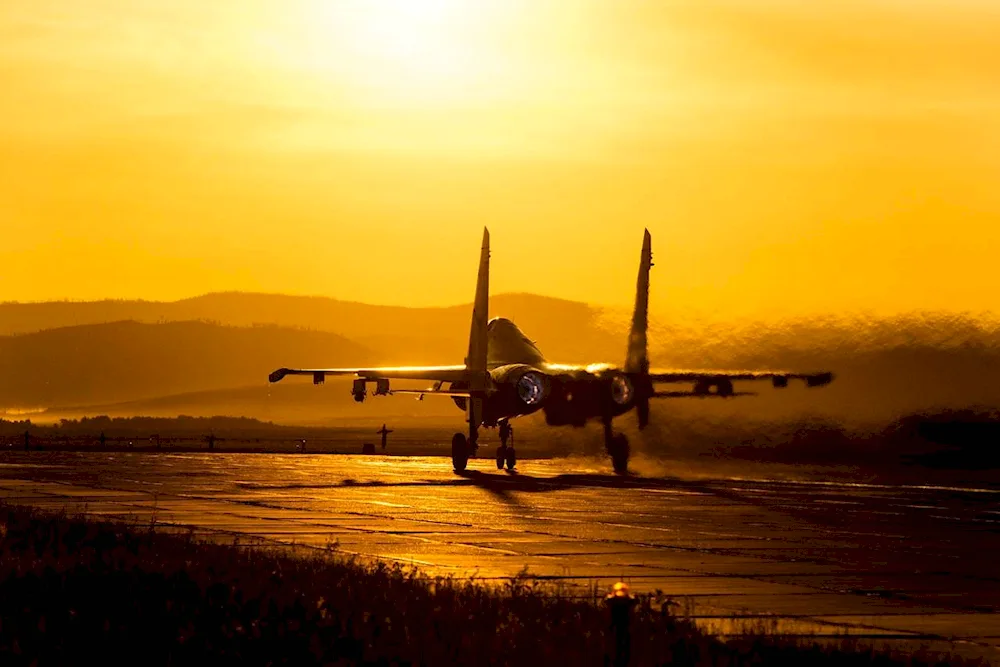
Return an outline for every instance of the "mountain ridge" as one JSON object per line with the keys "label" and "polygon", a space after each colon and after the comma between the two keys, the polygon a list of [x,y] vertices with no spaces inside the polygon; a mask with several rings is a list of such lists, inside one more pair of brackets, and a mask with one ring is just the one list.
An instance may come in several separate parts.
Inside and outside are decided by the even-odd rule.
{"label": "mountain ridge", "polygon": [[[274,293],[229,291],[214,292],[172,301],[136,299],[71,300],[27,302],[8,301],[0,303],[0,335],[27,333],[63,326],[130,320],[153,322],[162,320],[182,321],[203,319],[228,324],[246,325],[272,323],[288,326],[294,323],[288,319],[275,320],[275,315],[312,313],[313,317],[300,318],[304,322],[316,321],[320,315],[330,319],[336,310],[349,314],[374,314],[397,313],[410,316],[471,313],[472,302],[443,306],[418,307],[374,304],[322,296],[305,296]],[[500,311],[541,304],[600,311],[606,307],[588,305],[583,302],[522,292],[495,294],[490,303]]]}
{"label": "mountain ridge", "polygon": [[24,335],[0,337],[0,407],[71,405],[114,403],[189,391],[220,389],[258,382],[265,385],[267,373],[281,365],[313,365],[372,364],[380,361],[376,353],[362,345],[333,333],[301,331],[271,325],[240,328],[197,322],[170,322],[157,324],[123,321],[51,329]]}
{"label": "mountain ridge", "polygon": [[[0,336],[0,409],[31,409],[58,406],[113,406],[194,392],[230,391],[205,398],[253,417],[265,401],[232,390],[245,385],[264,384],[267,374],[276,367],[359,366],[373,364],[408,365],[460,363],[466,351],[471,304],[430,309],[343,303],[322,297],[261,296],[256,293],[220,293],[190,299],[184,309],[170,313],[121,309],[98,314],[158,316],[153,322],[126,318],[104,323],[72,324],[31,332]],[[760,398],[743,403],[665,404],[663,410],[711,418],[755,413],[784,414],[813,410],[846,418],[875,419],[920,409],[978,404],[1000,405],[1000,387],[991,379],[1000,374],[1000,327],[995,320],[966,315],[919,313],[890,319],[811,318],[724,326],[703,321],[651,321],[650,354],[653,367],[782,368],[811,371],[832,370],[838,377],[830,387],[814,392],[763,392]],[[512,317],[553,363],[620,362],[625,353],[628,311],[606,311],[583,303],[519,293],[494,297],[491,314]],[[0,324],[13,322],[10,305],[0,307]],[[319,415],[325,410],[318,396],[309,409]],[[193,399],[170,399],[179,408],[195,404]],[[57,306],[49,323],[68,319]]]}

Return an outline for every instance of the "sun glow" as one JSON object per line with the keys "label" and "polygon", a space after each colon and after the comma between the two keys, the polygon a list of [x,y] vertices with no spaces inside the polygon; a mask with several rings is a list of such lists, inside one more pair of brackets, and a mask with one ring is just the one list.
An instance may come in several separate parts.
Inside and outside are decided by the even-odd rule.
{"label": "sun glow", "polygon": [[474,101],[488,94],[505,66],[496,37],[502,33],[503,8],[499,0],[359,0],[339,2],[316,0],[309,4],[304,16],[304,40],[292,47],[310,69],[348,82],[355,91],[363,91],[368,100],[379,103],[436,104]]}

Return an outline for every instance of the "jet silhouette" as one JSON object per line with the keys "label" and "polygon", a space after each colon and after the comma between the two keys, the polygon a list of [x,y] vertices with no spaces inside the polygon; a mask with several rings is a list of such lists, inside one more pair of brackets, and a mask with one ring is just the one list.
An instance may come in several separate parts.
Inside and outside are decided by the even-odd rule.
{"label": "jet silhouette", "polygon": [[[775,388],[787,387],[789,380],[798,379],[812,387],[830,384],[834,375],[829,372],[804,373],[772,370],[650,370],[647,341],[649,277],[652,261],[650,232],[644,232],[633,315],[624,365],[595,364],[584,366],[551,363],[511,320],[504,318],[487,319],[489,290],[489,230],[484,228],[467,356],[464,365],[360,368],[306,369],[278,369],[269,375],[270,382],[278,382],[288,375],[311,375],[315,384],[322,384],[327,376],[353,375],[352,395],[357,402],[365,401],[370,383],[374,385],[373,395],[409,394],[448,396],[466,413],[468,432],[453,435],[451,454],[454,468],[458,473],[466,469],[469,457],[477,455],[479,427],[500,427],[501,444],[496,451],[497,468],[515,468],[516,452],[510,441],[512,434],[510,420],[542,410],[549,425],[582,426],[595,419],[603,425],[606,448],[616,473],[626,473],[630,451],[626,435],[613,431],[613,419],[635,409],[640,430],[649,424],[651,398],[710,397],[727,398],[746,394],[734,391],[734,381],[770,380]],[[390,389],[390,379],[433,381],[433,386],[427,390]],[[688,384],[688,391],[656,391],[655,384]]]}

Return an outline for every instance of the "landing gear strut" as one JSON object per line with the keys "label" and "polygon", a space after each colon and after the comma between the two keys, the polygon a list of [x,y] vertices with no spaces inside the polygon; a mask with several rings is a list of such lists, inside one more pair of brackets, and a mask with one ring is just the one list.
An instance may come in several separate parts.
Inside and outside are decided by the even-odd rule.
{"label": "landing gear strut", "polygon": [[513,430],[508,421],[501,421],[499,424],[499,433],[501,444],[496,451],[496,461],[498,469],[503,469],[505,463],[508,470],[513,470],[516,464],[516,453],[512,443],[509,447],[508,442],[513,442]]}
{"label": "landing gear strut", "polygon": [[612,423],[610,417],[603,420],[605,444],[606,449],[612,460],[613,468],[615,473],[620,475],[627,474],[630,449],[627,437],[621,433],[614,433],[612,429]]}

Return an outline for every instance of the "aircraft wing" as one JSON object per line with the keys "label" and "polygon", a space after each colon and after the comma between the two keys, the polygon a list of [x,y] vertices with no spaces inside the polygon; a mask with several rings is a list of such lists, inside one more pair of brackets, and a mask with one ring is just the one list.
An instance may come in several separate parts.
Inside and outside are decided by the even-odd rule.
{"label": "aircraft wing", "polygon": [[[701,382],[712,383],[727,380],[731,382],[736,381],[770,380],[778,387],[786,386],[789,380],[802,380],[810,387],[827,385],[833,380],[833,374],[829,372],[814,372],[806,373],[783,370],[728,370],[706,369],[658,369],[649,371],[649,378],[654,383],[697,383]],[[551,372],[570,371],[585,371],[591,373],[599,373],[603,371],[617,369],[613,364],[597,363],[588,365],[547,363],[542,368]]]}
{"label": "aircraft wing", "polygon": [[706,383],[710,384],[726,381],[746,381],[769,380],[777,387],[787,386],[789,380],[803,380],[808,387],[824,386],[833,380],[833,374],[829,372],[811,372],[807,373],[779,370],[710,370],[667,369],[650,371],[649,377],[653,383],[678,383],[683,382]]}
{"label": "aircraft wing", "polygon": [[466,366],[462,365],[447,366],[378,367],[366,368],[340,368],[296,369],[283,368],[275,370],[268,376],[271,383],[279,382],[288,375],[305,375],[312,376],[315,383],[322,383],[327,376],[352,376],[370,380],[385,379],[426,380],[438,382],[459,382],[468,380],[468,372]]}

